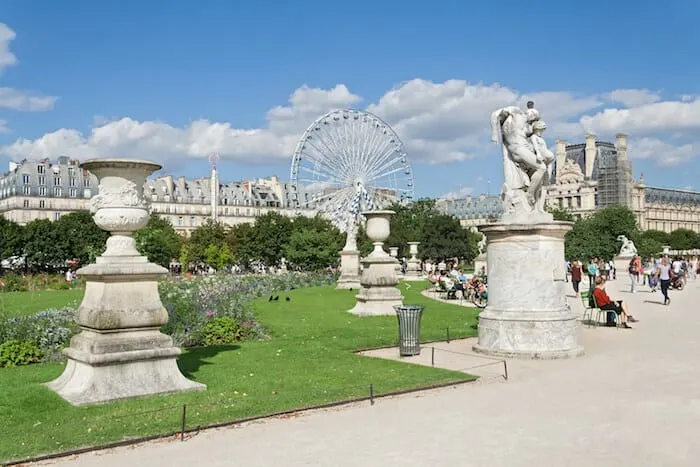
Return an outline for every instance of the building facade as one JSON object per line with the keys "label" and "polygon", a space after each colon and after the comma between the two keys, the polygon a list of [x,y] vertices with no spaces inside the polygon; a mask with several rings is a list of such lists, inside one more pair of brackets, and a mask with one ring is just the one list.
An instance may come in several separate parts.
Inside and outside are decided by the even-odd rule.
{"label": "building facade", "polygon": [[[272,211],[291,217],[316,215],[317,210],[308,208],[292,208],[290,202],[293,197],[291,184],[282,182],[276,176],[249,181],[226,183],[220,183],[217,169],[213,166],[210,177],[191,179],[166,175],[147,181],[144,186],[144,196],[151,202],[151,211],[170,221],[178,233],[188,235],[209,219],[221,222],[231,226],[246,222],[252,222],[256,216]],[[60,156],[55,163],[47,159],[10,164],[9,171],[0,177],[0,215],[22,225],[36,219],[58,220],[61,216],[72,212],[89,209],[89,201],[97,193],[98,181],[95,176],[79,167],[79,161]],[[306,193],[301,192],[298,196],[307,197]]]}
{"label": "building facade", "polygon": [[[682,227],[700,233],[700,193],[677,189],[646,186],[643,174],[638,181],[634,179],[632,166],[627,157],[627,135],[617,134],[615,143],[598,141],[595,136],[588,134],[582,144],[569,144],[562,140],[556,140],[555,157],[548,183],[545,189],[547,206],[564,208],[578,218],[589,216],[597,210],[616,205],[627,206],[633,211],[641,229],[645,230],[652,229],[670,232]],[[502,204],[500,196],[482,196],[438,201],[438,206],[442,211],[459,218],[463,226],[471,227],[497,221],[502,215]]]}

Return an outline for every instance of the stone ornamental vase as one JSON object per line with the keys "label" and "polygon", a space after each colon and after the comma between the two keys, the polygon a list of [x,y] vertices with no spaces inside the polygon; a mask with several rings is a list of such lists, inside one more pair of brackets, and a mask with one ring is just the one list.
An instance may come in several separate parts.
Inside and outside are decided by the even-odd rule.
{"label": "stone ornamental vase", "polygon": [[398,280],[395,270],[396,259],[393,258],[383,250],[383,243],[390,235],[390,219],[394,211],[371,211],[361,213],[367,219],[366,228],[367,235],[374,245],[374,250],[365,258],[361,259],[362,269],[360,281],[361,288],[356,298],[357,302],[355,307],[349,312],[361,316],[394,315],[394,305],[402,305],[403,301],[400,291],[396,287]]}
{"label": "stone ornamental vase", "polygon": [[186,379],[177,368],[176,358],[181,352],[169,336],[161,333],[160,329],[168,320],[168,314],[162,304],[158,291],[158,281],[168,275],[167,269],[152,263],[138,253],[133,235],[135,231],[145,226],[149,218],[148,206],[143,196],[143,185],[148,175],[161,168],[158,164],[146,161],[123,159],[98,159],[83,163],[80,167],[93,173],[99,180],[98,194],[91,199],[91,209],[96,225],[112,234],[106,242],[106,250],[95,262],[80,269],[77,274],[86,278],[85,294],[76,316],[76,321],[82,331],[71,339],[71,345],[64,352],[68,359],[64,374],[47,385],[74,406],[161,393],[205,389],[204,385]]}
{"label": "stone ornamental vase", "polygon": [[408,242],[409,250],[411,257],[407,262],[406,267],[406,272],[404,276],[404,281],[418,281],[423,280],[420,261],[417,257],[418,251],[418,246],[421,242]]}
{"label": "stone ornamental vase", "polygon": [[396,261],[394,268],[395,273],[400,279],[401,275],[401,263],[398,259],[398,252],[399,248],[397,247],[389,247],[390,253],[389,253],[391,257],[395,259]]}

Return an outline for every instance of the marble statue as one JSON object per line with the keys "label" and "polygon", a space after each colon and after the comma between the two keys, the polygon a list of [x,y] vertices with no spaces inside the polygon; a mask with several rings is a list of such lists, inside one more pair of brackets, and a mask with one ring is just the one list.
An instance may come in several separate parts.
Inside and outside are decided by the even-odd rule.
{"label": "marble statue", "polygon": [[540,119],[539,113],[534,107],[534,103],[530,101],[527,105],[527,111],[513,105],[499,109],[492,113],[491,119],[492,133],[492,141],[496,143],[501,142],[504,166],[504,181],[502,192],[504,207],[503,222],[526,223],[551,222],[554,218],[544,210],[543,187],[547,182],[553,155],[547,148],[542,134],[546,126]]}
{"label": "marble statue", "polygon": [[623,257],[632,257],[637,255],[637,251],[636,247],[632,241],[623,235],[619,235],[616,240],[622,242],[622,246],[620,252],[618,256]]}

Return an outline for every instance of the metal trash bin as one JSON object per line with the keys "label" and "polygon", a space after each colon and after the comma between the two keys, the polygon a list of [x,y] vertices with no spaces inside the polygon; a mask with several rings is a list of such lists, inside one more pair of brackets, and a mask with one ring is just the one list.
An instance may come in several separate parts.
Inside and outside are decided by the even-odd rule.
{"label": "metal trash bin", "polygon": [[396,305],[394,308],[397,314],[399,329],[399,350],[400,356],[412,356],[420,354],[420,325],[422,314],[424,307],[416,305]]}

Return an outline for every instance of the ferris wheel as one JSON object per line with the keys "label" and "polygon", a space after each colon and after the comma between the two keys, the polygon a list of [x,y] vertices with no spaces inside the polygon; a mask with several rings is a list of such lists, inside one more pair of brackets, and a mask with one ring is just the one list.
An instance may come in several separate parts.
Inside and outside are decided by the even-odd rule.
{"label": "ferris wheel", "polygon": [[403,143],[393,129],[385,122],[371,113],[359,110],[341,109],[332,111],[320,117],[309,126],[300,139],[295,150],[291,167],[292,201],[296,208],[315,208],[328,214],[335,225],[343,232],[357,219],[362,210],[380,209],[395,202],[408,203],[413,200],[414,192],[413,174]]}

